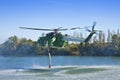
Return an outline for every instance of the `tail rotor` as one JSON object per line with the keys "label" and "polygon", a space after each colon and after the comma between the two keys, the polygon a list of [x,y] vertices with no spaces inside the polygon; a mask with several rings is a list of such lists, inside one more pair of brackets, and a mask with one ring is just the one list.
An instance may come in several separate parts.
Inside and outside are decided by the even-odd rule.
{"label": "tail rotor", "polygon": [[96,25],[96,22],[93,22],[92,30],[93,32]]}
{"label": "tail rotor", "polygon": [[102,32],[101,30],[96,30],[94,29],[96,25],[96,22],[93,22],[92,29],[93,30],[91,30],[87,28],[86,31],[93,33]]}

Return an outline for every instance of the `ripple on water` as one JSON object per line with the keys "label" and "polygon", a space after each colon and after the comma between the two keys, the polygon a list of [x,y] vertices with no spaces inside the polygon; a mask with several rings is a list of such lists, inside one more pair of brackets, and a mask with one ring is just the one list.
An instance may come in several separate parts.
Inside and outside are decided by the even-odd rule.
{"label": "ripple on water", "polygon": [[120,68],[117,66],[73,66],[69,67],[71,66],[67,67],[69,66],[65,67],[64,66],[60,67],[54,67],[50,69],[46,68],[39,68],[35,69],[37,68],[22,69],[16,70],[15,69],[11,70],[0,70],[0,80],[120,80]]}

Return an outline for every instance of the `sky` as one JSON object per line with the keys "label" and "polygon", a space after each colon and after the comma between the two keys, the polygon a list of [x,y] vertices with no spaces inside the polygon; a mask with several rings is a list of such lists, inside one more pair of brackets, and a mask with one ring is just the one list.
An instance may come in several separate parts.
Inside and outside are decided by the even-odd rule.
{"label": "sky", "polygon": [[[42,33],[47,33],[49,32],[39,31],[29,30],[25,30],[18,28],[21,26],[37,28],[52,28],[52,29],[60,27],[66,28],[79,27],[91,26],[95,20],[97,23],[94,29],[97,29],[107,32],[108,29],[112,31],[117,31],[118,28],[119,30],[120,24],[120,0],[0,0],[0,43],[2,43],[8,39],[8,37],[16,35],[17,36],[20,38],[24,38],[31,39],[35,41],[37,40],[39,36],[41,36]],[[75,31],[71,31],[70,30],[66,31],[62,31],[63,34],[71,34]],[[88,33],[85,31],[79,30],[75,30],[79,32]]]}

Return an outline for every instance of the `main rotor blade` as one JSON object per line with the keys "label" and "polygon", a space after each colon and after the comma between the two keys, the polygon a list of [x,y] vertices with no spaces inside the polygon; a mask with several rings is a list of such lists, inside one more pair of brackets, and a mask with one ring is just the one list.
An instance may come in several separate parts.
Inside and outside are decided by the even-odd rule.
{"label": "main rotor blade", "polygon": [[34,28],[23,27],[19,27],[19,28],[24,29],[28,29],[35,30],[39,30],[50,31],[55,31],[52,29],[46,29]]}
{"label": "main rotor blade", "polygon": [[70,30],[81,29],[82,29],[84,28],[76,27],[75,28],[71,28]]}
{"label": "main rotor blade", "polygon": [[62,31],[67,30],[69,29],[58,29],[58,31]]}
{"label": "main rotor blade", "polygon": [[56,29],[61,29],[63,27],[59,27]]}

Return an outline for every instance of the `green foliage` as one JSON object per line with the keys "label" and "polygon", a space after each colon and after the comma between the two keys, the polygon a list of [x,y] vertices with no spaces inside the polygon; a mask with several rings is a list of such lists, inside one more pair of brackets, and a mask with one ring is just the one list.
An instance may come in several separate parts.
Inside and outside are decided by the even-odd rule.
{"label": "green foliage", "polygon": [[[106,38],[108,42],[105,42],[105,36],[104,34],[100,34],[98,38],[98,40],[96,40],[97,38],[91,43],[85,42],[87,43],[73,44],[69,44],[63,40],[61,39],[63,38],[62,34],[53,35],[52,33],[48,34],[47,37],[40,37],[37,42],[30,40],[32,39],[22,38],[20,39],[16,36],[15,35],[8,38],[9,39],[4,42],[4,43],[0,45],[0,55],[7,56],[33,56],[44,55],[48,55],[48,47],[49,46],[50,47],[50,51],[52,55],[73,55],[90,56],[120,56],[120,34],[113,34],[112,32],[112,36],[109,30],[108,37],[109,38]],[[49,45],[47,46],[45,45]],[[64,49],[63,47],[64,45]],[[65,47],[66,46],[68,47]]]}
{"label": "green foliage", "polygon": [[[88,44],[89,43],[84,44],[86,43],[81,43],[79,46],[79,51],[82,56],[120,56],[120,35],[116,34],[113,34],[111,37],[110,39],[110,36],[109,37],[110,40],[109,40],[108,39],[109,43],[107,42],[105,43],[103,38],[103,43],[101,39],[100,37],[100,41],[99,39],[96,43],[96,41],[92,43]],[[111,42],[109,41],[111,40],[113,41]]]}
{"label": "green foliage", "polygon": [[78,44],[73,44],[73,43],[69,45],[70,50],[73,51],[78,51]]}
{"label": "green foliage", "polygon": [[[10,37],[9,37],[7,41],[6,41],[1,45],[0,46],[0,54],[4,56],[33,56],[44,55],[48,55],[48,47],[39,46],[37,42],[30,40],[32,39],[22,38],[20,39],[16,36],[12,36]],[[52,55],[71,55],[68,49],[62,48],[57,48],[59,47],[53,48],[51,46],[50,50]],[[58,42],[61,37],[56,38],[58,39]]]}
{"label": "green foliage", "polygon": [[12,36],[10,37],[9,37],[7,41],[4,42],[1,46],[0,50],[0,54],[4,55],[5,56],[22,56],[35,55],[34,53],[36,50],[36,44],[37,46],[36,42],[33,41],[29,39],[28,41],[26,38],[22,38],[20,39],[16,36]]}

